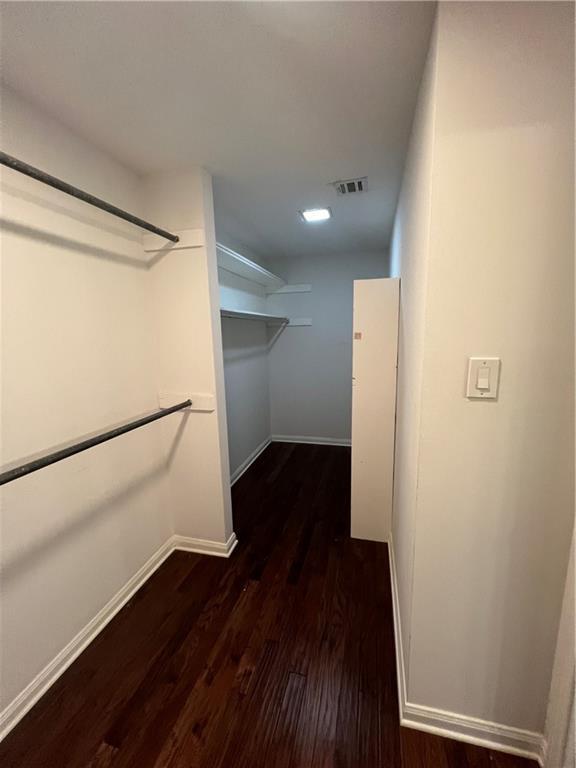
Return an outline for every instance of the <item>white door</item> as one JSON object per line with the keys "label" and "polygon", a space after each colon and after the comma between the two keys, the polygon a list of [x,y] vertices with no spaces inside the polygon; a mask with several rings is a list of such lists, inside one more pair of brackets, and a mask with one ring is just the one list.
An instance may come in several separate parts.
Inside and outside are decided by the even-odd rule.
{"label": "white door", "polygon": [[399,294],[399,279],[354,280],[353,349],[352,451],[351,537],[379,541],[388,541],[391,526],[395,421]]}

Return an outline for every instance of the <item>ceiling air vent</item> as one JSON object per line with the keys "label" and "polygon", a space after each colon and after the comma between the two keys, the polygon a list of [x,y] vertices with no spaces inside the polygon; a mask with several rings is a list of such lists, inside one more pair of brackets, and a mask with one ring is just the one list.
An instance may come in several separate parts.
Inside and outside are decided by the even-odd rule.
{"label": "ceiling air vent", "polygon": [[346,195],[364,192],[367,191],[368,185],[367,177],[358,177],[360,178],[345,180],[340,180],[332,183],[337,192],[338,195]]}

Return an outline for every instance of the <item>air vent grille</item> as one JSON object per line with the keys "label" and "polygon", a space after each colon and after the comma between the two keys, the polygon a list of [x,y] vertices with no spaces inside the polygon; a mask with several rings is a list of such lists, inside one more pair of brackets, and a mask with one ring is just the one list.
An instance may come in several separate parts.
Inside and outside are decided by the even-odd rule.
{"label": "air vent grille", "polygon": [[367,177],[359,177],[359,178],[344,180],[340,180],[332,183],[338,195],[346,195],[366,192],[368,187],[368,181]]}

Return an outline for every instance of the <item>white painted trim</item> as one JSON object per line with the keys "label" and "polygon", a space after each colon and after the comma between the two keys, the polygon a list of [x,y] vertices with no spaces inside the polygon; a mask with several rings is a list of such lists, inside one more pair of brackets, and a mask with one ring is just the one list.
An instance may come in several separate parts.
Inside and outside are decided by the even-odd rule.
{"label": "white painted trim", "polygon": [[311,292],[312,288],[311,284],[289,284],[277,289],[267,289],[266,293],[270,295],[279,294],[283,294],[302,293]]}
{"label": "white painted trim", "polygon": [[407,727],[464,742],[536,760],[540,765],[544,765],[545,740],[542,734],[426,706],[408,702],[405,660],[403,653],[401,621],[396,566],[393,541],[391,536],[388,544],[393,606],[394,634],[395,638],[400,722],[403,727]]}
{"label": "white painted trim", "polygon": [[389,562],[392,592],[394,636],[395,638],[395,649],[397,676],[399,715],[401,721],[403,716],[403,705],[406,700],[407,683],[406,680],[406,671],[404,659],[400,613],[400,608],[398,586],[396,572],[396,565],[394,551],[393,539],[391,533],[388,543]]}
{"label": "white painted trim", "polygon": [[287,435],[272,435],[271,440],[273,442],[283,442],[305,444],[327,445],[344,446],[350,447],[351,443],[351,439],[323,437]]}
{"label": "white painted trim", "polygon": [[216,244],[218,268],[227,271],[245,278],[261,285],[275,289],[281,288],[285,283],[285,281],[262,266],[218,242]]}
{"label": "white painted trim", "polygon": [[95,616],[55,657],[0,714],[0,741],[9,732],[100,632],[173,551],[172,540],[168,539],[152,556]]}
{"label": "white painted trim", "polygon": [[[0,741],[4,738],[63,673],[160,566],[176,550],[180,550],[228,558],[239,543],[234,532],[225,543],[174,535],[157,550],[152,556],[98,613],[0,714]],[[397,582],[393,546],[390,541],[389,546],[394,619],[394,625],[401,725],[465,742],[537,760],[543,766],[544,738],[542,734],[510,727],[470,717],[407,702],[404,663],[402,648]],[[265,443],[260,452],[266,448],[269,442]]]}
{"label": "white painted trim", "polygon": [[221,318],[232,319],[237,319],[253,321],[264,321],[271,325],[275,324],[286,325],[290,320],[286,317],[267,314],[259,312],[244,310],[240,310],[221,308],[220,311]]}
{"label": "white painted trim", "polygon": [[106,626],[170,555],[177,550],[181,550],[228,558],[238,543],[234,532],[226,543],[197,539],[176,535],[167,540],[150,558],[84,627],[24,689],[4,709],[0,714],[0,741],[7,735]]}
{"label": "white painted trim", "polygon": [[234,532],[233,532],[225,543],[218,542],[176,535],[172,536],[173,549],[196,553],[228,558],[237,545],[238,541]]}
{"label": "white painted trim", "polygon": [[456,740],[536,760],[543,766],[543,755],[544,739],[543,734],[516,728],[421,705],[411,704],[407,702],[404,706],[401,718],[401,725]]}
{"label": "white painted trim", "polygon": [[231,475],[230,482],[231,486],[241,477],[260,455],[270,444],[272,441],[271,437],[267,437],[235,470]]}

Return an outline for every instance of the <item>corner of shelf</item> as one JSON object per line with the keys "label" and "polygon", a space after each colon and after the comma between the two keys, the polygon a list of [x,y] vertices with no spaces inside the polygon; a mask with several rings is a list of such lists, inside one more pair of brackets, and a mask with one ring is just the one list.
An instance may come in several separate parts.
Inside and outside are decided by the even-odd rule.
{"label": "corner of shelf", "polygon": [[218,267],[232,273],[256,283],[272,290],[277,290],[285,285],[285,281],[265,268],[236,252],[219,243],[216,243]]}
{"label": "corner of shelf", "polygon": [[231,319],[240,319],[256,321],[263,321],[269,323],[289,324],[289,318],[259,312],[221,308],[220,311],[221,317]]}

